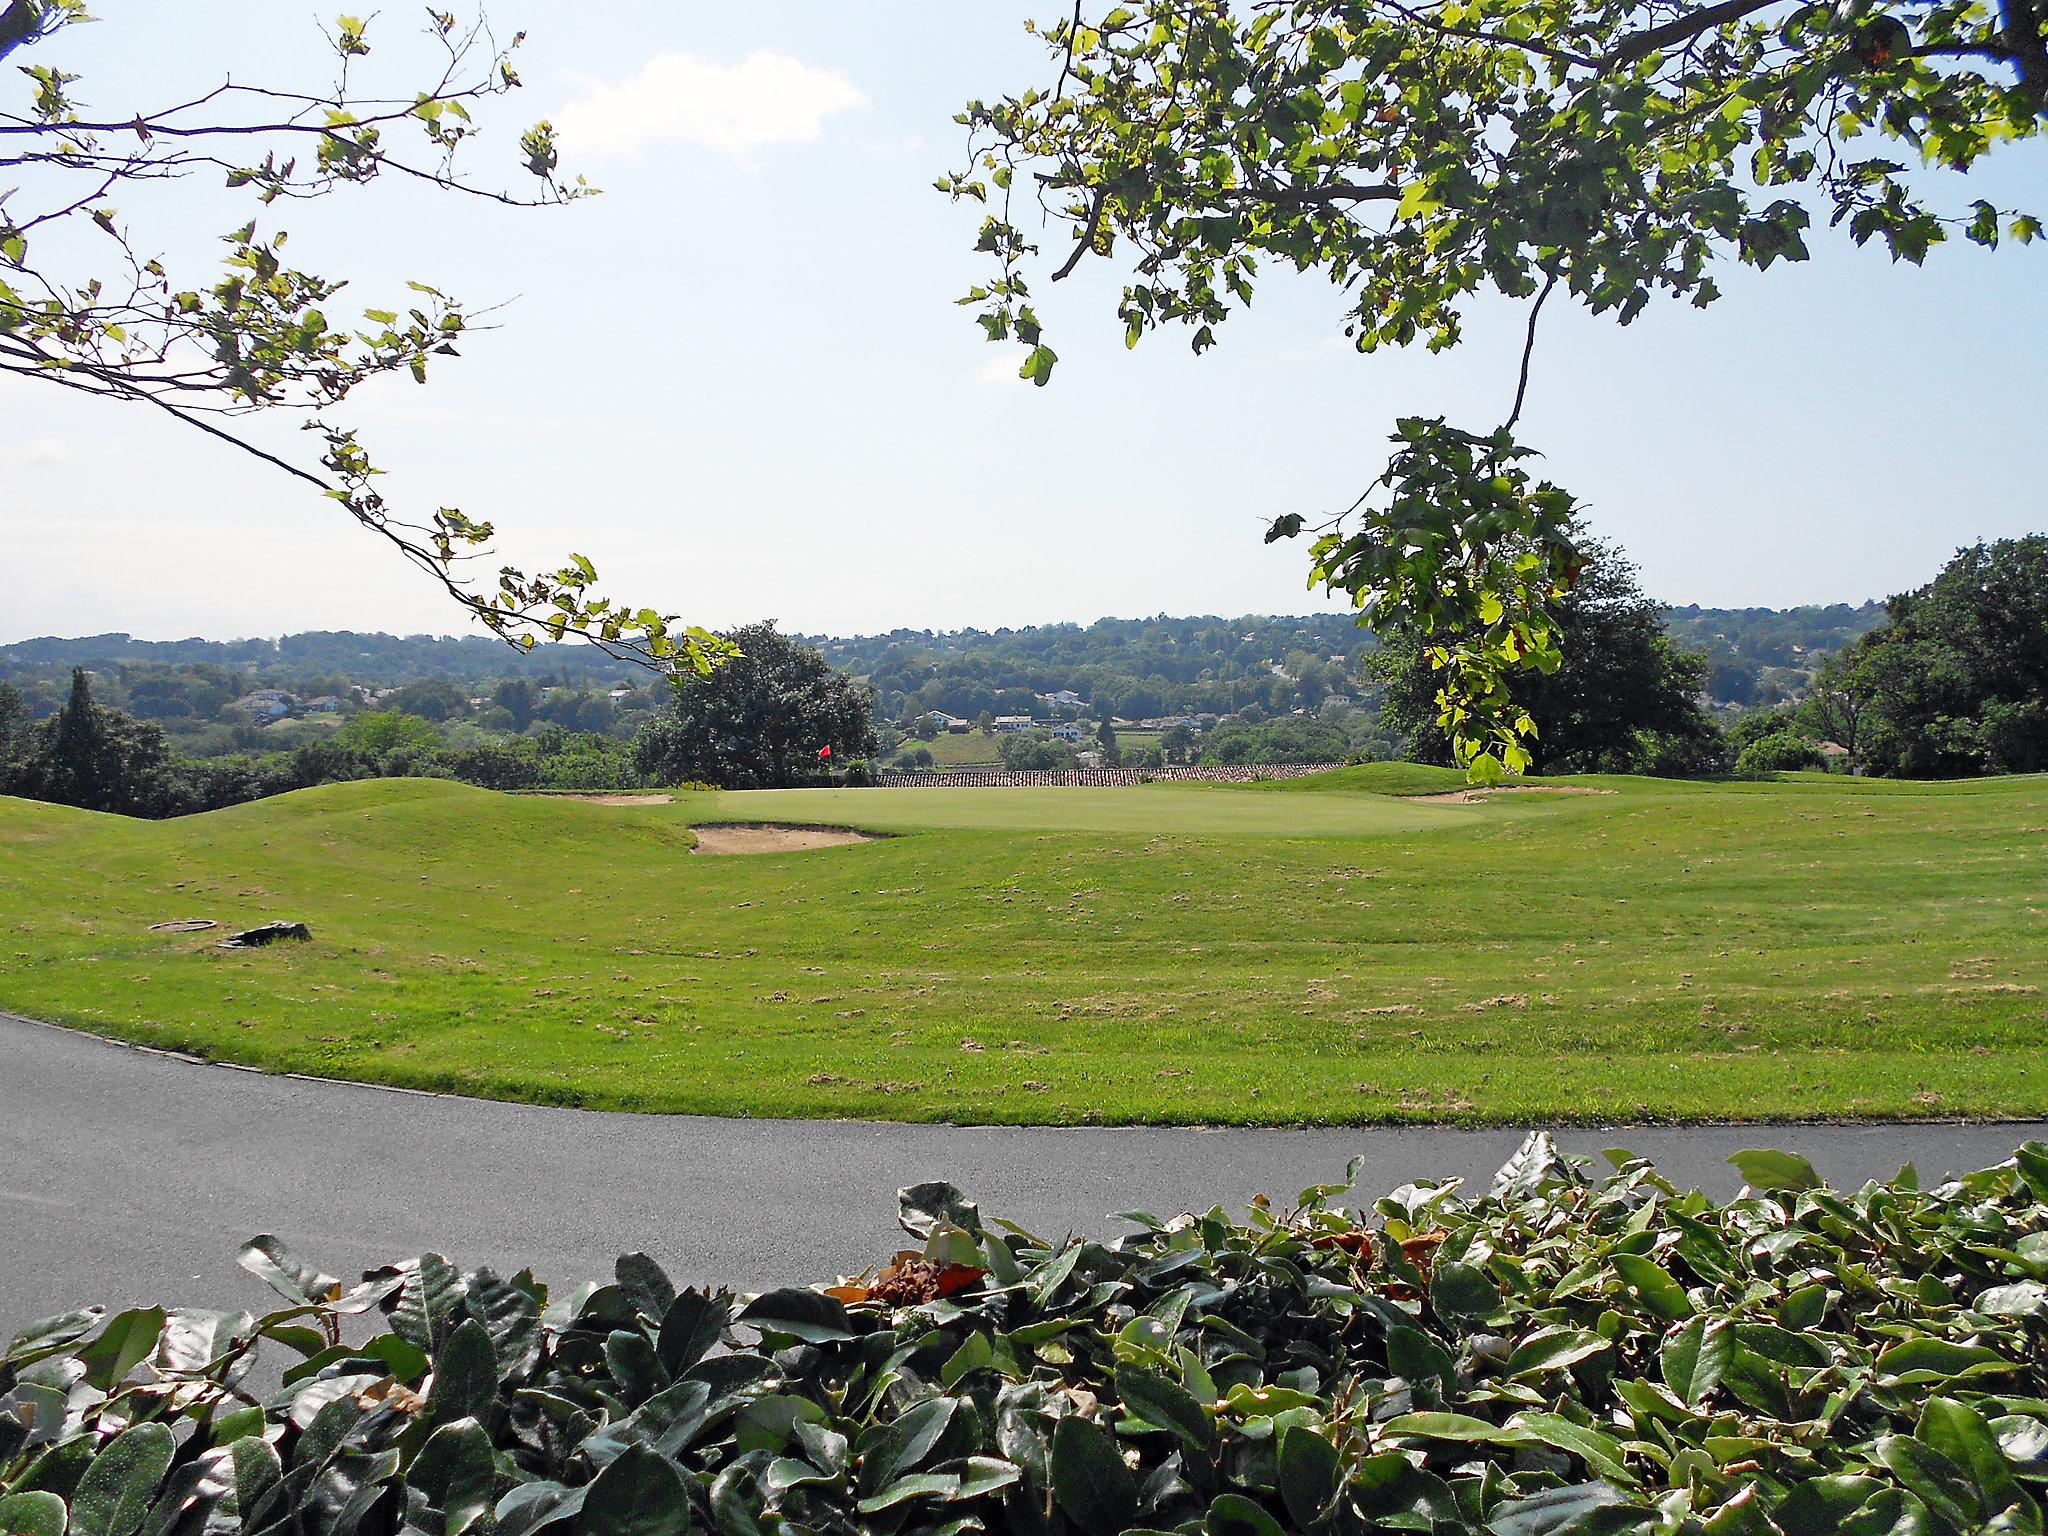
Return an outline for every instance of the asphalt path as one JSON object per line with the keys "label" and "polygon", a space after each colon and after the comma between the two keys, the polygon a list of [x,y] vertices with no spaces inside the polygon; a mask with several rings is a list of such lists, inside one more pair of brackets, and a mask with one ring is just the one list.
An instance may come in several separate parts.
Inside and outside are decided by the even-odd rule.
{"label": "asphalt path", "polygon": [[[1416,1178],[1488,1179],[1520,1142],[1522,1130],[1390,1129],[1247,1130],[969,1127],[610,1114],[418,1094],[242,1071],[146,1052],[0,1014],[0,1343],[28,1320],[89,1303],[262,1307],[271,1294],[237,1268],[233,1255],[248,1236],[270,1231],[333,1274],[430,1251],[507,1271],[527,1266],[558,1287],[609,1275],[613,1257],[632,1248],[652,1253],[678,1281],[754,1290],[854,1273],[897,1249],[895,1190],[938,1177],[1041,1235],[1118,1230],[1109,1215],[1137,1207],[1165,1215],[1341,1179],[1349,1158],[1364,1154],[1359,1189],[1366,1199]],[[1672,1181],[1726,1196],[1740,1184],[1726,1157],[1759,1144],[1803,1152],[1832,1183],[1853,1185],[1914,1162],[1925,1178],[1992,1165],[2048,1126],[1935,1125],[1624,1128],[1560,1133],[1566,1150],[1591,1156],[1615,1144],[1652,1158]]]}

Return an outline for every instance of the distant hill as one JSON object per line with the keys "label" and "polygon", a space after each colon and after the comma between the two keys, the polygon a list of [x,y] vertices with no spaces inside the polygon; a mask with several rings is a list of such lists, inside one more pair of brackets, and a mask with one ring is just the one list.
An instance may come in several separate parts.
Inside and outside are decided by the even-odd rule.
{"label": "distant hill", "polygon": [[1720,704],[1746,705],[1776,702],[1801,690],[1818,657],[1841,648],[1887,620],[1885,604],[1873,601],[1854,606],[1843,604],[1789,608],[1710,609],[1693,606],[1667,609],[1666,627],[1675,645],[1706,655],[1709,663],[1709,690]]}
{"label": "distant hill", "polygon": [[[835,665],[870,682],[886,720],[934,709],[961,716],[1045,713],[1047,696],[1065,691],[1079,696],[1089,714],[1144,718],[1181,711],[1231,714],[1250,707],[1272,716],[1366,695],[1359,660],[1374,643],[1343,612],[1303,616],[1162,616],[984,631],[898,630],[867,636],[809,635]],[[488,637],[404,636],[343,631],[301,633],[274,639],[146,641],[119,632],[78,638],[39,638],[0,647],[0,679],[20,683],[38,712],[54,707],[72,667],[84,666],[119,682],[157,671],[202,671],[233,696],[259,687],[380,690],[441,678],[474,690],[511,678],[582,688],[646,682],[645,670],[573,642],[518,650]],[[1772,701],[1800,690],[1814,659],[1884,621],[1881,603],[1785,609],[1712,609],[1690,606],[1668,610],[1668,628],[1676,644],[1708,655],[1713,696],[1726,707]]]}

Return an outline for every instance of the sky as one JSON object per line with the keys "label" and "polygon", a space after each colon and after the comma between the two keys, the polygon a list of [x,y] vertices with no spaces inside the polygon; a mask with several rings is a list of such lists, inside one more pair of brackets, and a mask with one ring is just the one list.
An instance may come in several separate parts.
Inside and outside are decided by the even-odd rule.
{"label": "sky", "polygon": [[[1043,391],[1016,379],[1019,352],[988,345],[955,299],[983,274],[971,250],[978,214],[935,193],[932,178],[961,164],[960,105],[1041,82],[1043,49],[1020,25],[1040,4],[787,0],[772,6],[607,0],[601,14],[568,0],[494,0],[493,20],[527,30],[521,93],[491,109],[469,167],[516,185],[516,133],[541,115],[561,128],[565,163],[604,191],[569,208],[518,211],[394,184],[271,211],[204,184],[124,191],[120,216],[189,281],[204,279],[221,234],[252,213],[290,229],[297,262],[350,280],[354,304],[400,308],[408,278],[503,308],[426,385],[380,380],[348,405],[398,507],[455,505],[498,526],[506,557],[543,566],[583,552],[616,597],[718,627],[769,617],[806,634],[1010,626],[1148,614],[1310,612],[1343,605],[1307,588],[1304,545],[1260,542],[1273,516],[1341,509],[1384,465],[1394,417],[1420,412],[1483,428],[1506,415],[1522,338],[1521,309],[1497,299],[1473,305],[1465,345],[1449,353],[1356,355],[1339,335],[1341,296],[1318,278],[1274,275],[1201,358],[1169,331],[1127,353],[1114,311],[1122,274],[1095,263],[1038,298],[1060,368]],[[1722,275],[1726,298],[1705,311],[1655,304],[1628,329],[1555,300],[1546,312],[1521,433],[1665,602],[1717,606],[1855,602],[1921,585],[1959,545],[2046,526],[2038,470],[2048,378],[2048,242],[1988,254],[1956,242],[1917,270],[1821,230],[1810,264]],[[463,632],[461,613],[310,490],[147,412],[0,378],[0,641],[121,630],[146,638],[229,638],[315,629]],[[329,76],[315,10],[285,0],[94,0],[100,21],[37,47],[38,58],[81,75],[75,94],[111,116],[197,94],[220,78],[317,85]],[[2048,204],[2048,144],[2012,150],[1967,192]],[[406,7],[372,21],[373,61],[412,88]],[[264,440],[303,454],[310,443],[273,425]]]}

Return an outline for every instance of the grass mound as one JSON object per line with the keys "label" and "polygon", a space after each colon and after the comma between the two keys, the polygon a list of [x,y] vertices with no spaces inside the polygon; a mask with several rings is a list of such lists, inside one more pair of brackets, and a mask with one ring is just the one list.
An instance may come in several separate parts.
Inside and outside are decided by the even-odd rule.
{"label": "grass mound", "polygon": [[[1843,779],[1715,785],[1600,779],[1601,794],[1510,794],[1463,806],[1392,796],[1401,765],[1368,765],[1315,785],[681,792],[671,802],[608,806],[411,780],[340,785],[159,824],[0,799],[0,1007],[165,1048],[275,1069],[538,1102],[721,1114],[1055,1123],[1531,1122],[2040,1114],[2048,1105],[2048,779],[1909,786]],[[898,834],[858,845],[693,858],[691,827],[709,822],[825,826]],[[279,918],[310,925],[312,943],[240,955],[151,925],[197,918],[234,932]]]}
{"label": "grass mound", "polygon": [[[2048,1145],[1929,1191],[1913,1176],[1836,1193],[1798,1157],[1760,1151],[1735,1158],[1751,1187],[1725,1206],[1677,1189],[1627,1154],[1595,1185],[1536,1136],[1477,1200],[1446,1186],[1405,1186],[1366,1209],[1340,1209],[1337,1184],[1305,1190],[1293,1210],[1127,1218],[1136,1230],[1115,1243],[1043,1239],[982,1215],[944,1183],[903,1190],[901,1222],[918,1244],[859,1279],[750,1297],[676,1288],[644,1255],[621,1258],[613,1283],[552,1295],[528,1273],[462,1272],[436,1254],[372,1272],[351,1289],[259,1237],[242,1258],[291,1303],[270,1317],[158,1308],[75,1312],[30,1326],[0,1362],[0,1530],[24,1536],[320,1530],[363,1536],[560,1533],[649,1536],[1008,1531],[1063,1536],[1152,1531],[1218,1536],[1417,1531],[1497,1536],[1820,1536],[1824,1533],[2039,1533],[2048,1439]],[[243,1392],[260,1349],[294,1357],[275,1394]],[[375,1311],[390,1329],[363,1344],[340,1342],[345,1320]]]}

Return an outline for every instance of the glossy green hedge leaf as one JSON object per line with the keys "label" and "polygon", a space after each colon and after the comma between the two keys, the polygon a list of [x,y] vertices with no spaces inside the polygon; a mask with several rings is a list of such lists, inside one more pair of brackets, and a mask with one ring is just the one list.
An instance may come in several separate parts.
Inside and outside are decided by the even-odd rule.
{"label": "glossy green hedge leaf", "polygon": [[676,1292],[665,1271],[647,1254],[638,1251],[618,1257],[614,1270],[616,1280],[633,1298],[647,1316],[658,1319],[663,1317],[675,1299]]}
{"label": "glossy green hedge leaf", "polygon": [[565,1527],[576,1519],[589,1493],[591,1484],[571,1488],[551,1479],[517,1485],[498,1501],[494,1512],[495,1536],[524,1536],[553,1527]]}
{"label": "glossy green hedge leaf", "polygon": [[163,1308],[152,1307],[124,1312],[111,1319],[91,1343],[76,1352],[76,1356],[86,1367],[84,1381],[103,1391],[110,1391],[138,1365],[157,1350],[168,1319]]}
{"label": "glossy green hedge leaf", "polygon": [[861,1486],[871,1493],[924,1464],[944,1438],[960,1405],[960,1399],[942,1396],[929,1398],[912,1406],[890,1423],[874,1428],[861,1446]]}
{"label": "glossy green hedge leaf", "polygon": [[759,1329],[776,1332],[812,1344],[842,1342],[855,1338],[845,1307],[836,1299],[808,1289],[790,1288],[768,1292],[758,1297],[741,1310],[738,1319]]}
{"label": "glossy green hedge leaf", "polygon": [[1438,1265],[1431,1277],[1429,1295],[1431,1308],[1441,1317],[1462,1322],[1477,1322],[1492,1316],[1501,1303],[1501,1293],[1494,1281],[1479,1267],[1461,1261]]}
{"label": "glossy green hedge leaf", "polygon": [[1304,1425],[1291,1425],[1281,1432],[1276,1455],[1276,1478],[1280,1495],[1296,1525],[1304,1530],[1311,1529],[1335,1497],[1341,1481],[1340,1456],[1335,1446],[1321,1434]]}
{"label": "glossy green hedge leaf", "polygon": [[1920,1383],[1977,1375],[2006,1373],[2016,1369],[2016,1363],[1997,1351],[1983,1346],[1964,1345],[1932,1337],[1923,1337],[1894,1345],[1877,1356],[1876,1368],[1881,1379],[1911,1383]]}
{"label": "glossy green hedge leaf", "polygon": [[253,1238],[243,1246],[238,1257],[240,1265],[287,1299],[296,1303],[329,1302],[339,1299],[345,1290],[341,1280],[301,1261],[276,1236],[265,1234]]}
{"label": "glossy green hedge leaf", "polygon": [[899,1222],[906,1231],[921,1239],[928,1239],[939,1225],[949,1225],[971,1233],[978,1233],[982,1230],[977,1206],[951,1184],[943,1181],[929,1181],[898,1190]]}
{"label": "glossy green hedge leaf", "polygon": [[93,1458],[70,1502],[70,1529],[74,1536],[133,1536],[154,1499],[157,1484],[169,1468],[176,1447],[171,1431],[160,1423],[147,1422],[121,1432]]}
{"label": "glossy green hedge leaf", "polygon": [[1939,1518],[1957,1530],[1973,1530],[1986,1515],[1973,1480],[1950,1459],[1921,1440],[1895,1434],[1880,1441],[1877,1448],[1879,1462],[1895,1474],[1899,1482],[1921,1499]]}
{"label": "glossy green hedge leaf", "polygon": [[1466,1443],[1494,1443],[1506,1445],[1525,1443],[1528,1437],[1516,1431],[1470,1415],[1439,1411],[1422,1411],[1399,1415],[1384,1422],[1379,1428],[1383,1435],[1414,1440],[1437,1440]]}
{"label": "glossy green hedge leaf", "polygon": [[1677,1321],[1692,1317],[1694,1310],[1684,1289],[1670,1273],[1654,1261],[1638,1255],[1617,1252],[1612,1260],[1617,1273],[1626,1287],[1651,1311],[1667,1321]]}
{"label": "glossy green hedge leaf", "polygon": [[673,1376],[679,1376],[698,1362],[719,1342],[730,1314],[724,1297],[715,1298],[705,1291],[686,1290],[679,1293],[662,1318],[658,1334],[658,1358],[663,1367]]}
{"label": "glossy green hedge leaf", "polygon": [[1807,1159],[1796,1154],[1773,1150],[1746,1150],[1733,1155],[1726,1160],[1736,1167],[1746,1184],[1755,1189],[1768,1192],[1801,1192],[1822,1187],[1823,1181]]}
{"label": "glossy green hedge leaf", "polygon": [[1217,1495],[1204,1518],[1203,1529],[1207,1536],[1286,1536],[1285,1528],[1266,1510],[1252,1499],[1236,1492]]}
{"label": "glossy green hedge leaf", "polygon": [[690,1529],[690,1499],[683,1473],[676,1465],[642,1446],[632,1446],[603,1469],[588,1486],[577,1521],[578,1536],[681,1536]]}
{"label": "glossy green hedge leaf", "polygon": [[32,1321],[16,1334],[10,1344],[5,1359],[16,1364],[23,1364],[50,1351],[61,1349],[92,1332],[106,1316],[105,1308],[94,1306]]}
{"label": "glossy green hedge leaf", "polygon": [[1627,1528],[1599,1517],[1629,1502],[1623,1493],[1605,1482],[1592,1482],[1547,1489],[1527,1496],[1504,1501],[1493,1511],[1485,1529],[1493,1536],[1566,1536],[1577,1531],[1613,1531]]}
{"label": "glossy green hedge leaf", "polygon": [[1116,1392],[1126,1408],[1152,1424],[1177,1436],[1195,1458],[1212,1456],[1216,1439],[1216,1424],[1210,1413],[1181,1385],[1152,1370],[1128,1364],[1117,1365],[1114,1374]]}
{"label": "glossy green hedge leaf", "polygon": [[1659,1351],[1660,1367],[1664,1382],[1688,1405],[1699,1405],[1718,1385],[1732,1355],[1735,1342],[1732,1330],[1725,1321],[1695,1317],[1667,1337]]}
{"label": "glossy green hedge leaf", "polygon": [[1607,1481],[1629,1487],[1636,1486],[1639,1480],[1627,1467],[1621,1445],[1614,1437],[1555,1413],[1523,1412],[1511,1419],[1508,1426],[1543,1444],[1568,1453],[1584,1461],[1590,1470]]}
{"label": "glossy green hedge leaf", "polygon": [[444,1536],[460,1536],[492,1515],[496,1472],[491,1439],[477,1420],[466,1418],[442,1425],[429,1436],[408,1471],[408,1483],[426,1495],[432,1507],[441,1514]]}
{"label": "glossy green hedge leaf", "polygon": [[1109,1432],[1091,1421],[1072,1416],[1059,1419],[1054,1430],[1050,1460],[1051,1490],[1056,1504],[1087,1536],[1118,1536],[1131,1525],[1138,1504],[1138,1485]]}
{"label": "glossy green hedge leaf", "polygon": [[0,1536],[64,1536],[68,1512],[63,1500],[53,1492],[36,1490],[0,1497]]}
{"label": "glossy green hedge leaf", "polygon": [[467,1418],[483,1419],[495,1397],[498,1381],[497,1357],[487,1330],[472,1317],[450,1332],[435,1366],[429,1398],[431,1422],[441,1424]]}
{"label": "glossy green hedge leaf", "polygon": [[960,1486],[960,1479],[952,1474],[934,1473],[915,1473],[906,1475],[886,1484],[875,1493],[860,1499],[857,1506],[862,1514],[880,1513],[917,1497],[948,1497],[956,1494]]}
{"label": "glossy green hedge leaf", "polygon": [[1568,1368],[1611,1348],[1609,1341],[1590,1331],[1563,1325],[1554,1325],[1536,1331],[1520,1342],[1502,1367],[1510,1379]]}
{"label": "glossy green hedge leaf", "polygon": [[1925,1403],[1916,1435],[1920,1441],[1940,1453],[1964,1472],[1974,1487],[1980,1504],[1987,1515],[1996,1515],[2020,1501],[2022,1494],[2002,1449],[1986,1420],[1973,1409],[1948,1396],[1933,1396]]}

